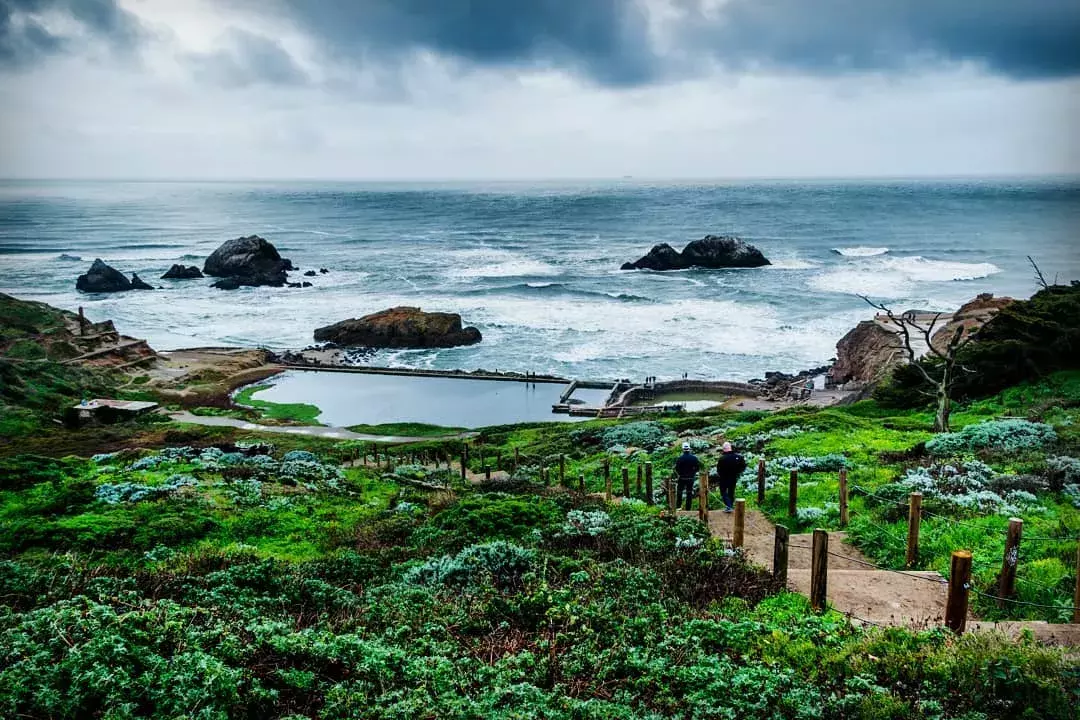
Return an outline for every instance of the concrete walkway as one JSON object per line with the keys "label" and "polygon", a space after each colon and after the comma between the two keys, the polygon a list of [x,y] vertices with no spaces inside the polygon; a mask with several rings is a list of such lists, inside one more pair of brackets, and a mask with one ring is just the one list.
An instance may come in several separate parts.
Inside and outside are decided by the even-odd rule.
{"label": "concrete walkway", "polygon": [[169,414],[174,421],[212,427],[228,427],[251,432],[297,435],[335,440],[352,440],[393,444],[419,443],[473,437],[476,433],[469,432],[426,437],[380,435],[356,433],[344,428],[321,426],[282,426],[262,425],[230,417],[216,416],[198,416],[186,411],[182,411]]}

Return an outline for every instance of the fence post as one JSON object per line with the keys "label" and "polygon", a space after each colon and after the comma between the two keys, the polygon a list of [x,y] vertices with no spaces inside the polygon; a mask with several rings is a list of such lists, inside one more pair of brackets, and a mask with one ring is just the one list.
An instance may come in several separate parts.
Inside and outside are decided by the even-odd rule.
{"label": "fence post", "polygon": [[708,473],[702,472],[699,479],[699,519],[708,526],[709,515],[708,502]]}
{"label": "fence post", "polygon": [[789,532],[787,527],[778,524],[775,528],[775,535],[773,565],[773,576],[779,581],[786,584],[788,567]]}
{"label": "fence post", "polygon": [[665,486],[667,490],[668,507],[672,514],[675,514],[677,510],[676,503],[676,487],[674,479],[669,475],[665,481]]}
{"label": "fence post", "polygon": [[793,517],[796,515],[797,507],[798,483],[798,470],[790,470],[789,487],[788,510],[789,517]]}
{"label": "fence post", "polygon": [[585,474],[581,473],[579,476],[579,492],[584,493],[585,491]]}
{"label": "fence post", "polygon": [[827,591],[828,551],[828,532],[821,529],[815,529],[813,534],[811,580],[810,600],[812,608],[817,611],[823,611],[826,605]]}
{"label": "fence post", "polygon": [[485,464],[484,468],[485,480],[490,482],[491,478],[491,470],[492,472],[491,466]]}
{"label": "fence post", "polygon": [[1077,550],[1076,577],[1074,593],[1074,600],[1073,604],[1074,608],[1072,622],[1075,623],[1080,624],[1080,543],[1078,543]]}
{"label": "fence post", "polygon": [[645,463],[646,496],[646,504],[651,505],[655,504],[654,497],[653,472],[651,461]]}
{"label": "fence post", "polygon": [[605,500],[610,503],[612,499],[612,482],[607,462],[605,460],[605,485],[604,483],[605,491]]}
{"label": "fence post", "polygon": [[849,521],[848,498],[848,481],[846,468],[842,468],[839,472],[839,501],[840,527],[846,527]]}
{"label": "fence post", "polygon": [[757,502],[759,506],[764,505],[765,495],[766,464],[764,458],[759,458],[757,469]]}
{"label": "fence post", "polygon": [[733,534],[732,546],[738,548],[743,547],[744,543],[745,511],[745,500],[740,498],[734,501]]}
{"label": "fence post", "polygon": [[636,468],[636,492],[637,496],[641,497],[643,490],[643,466],[639,463]]}
{"label": "fence post", "polygon": [[623,465],[622,469],[623,497],[626,498],[630,497],[630,490],[629,471],[628,467],[624,466]]}
{"label": "fence post", "polygon": [[1002,600],[997,601],[1000,608],[1005,606],[1004,598],[1009,598],[1013,596],[1018,560],[1018,554],[1022,531],[1023,523],[1022,519],[1016,518],[1010,518],[1008,526],[998,593]]}
{"label": "fence post", "polygon": [[966,625],[972,554],[967,551],[954,551],[951,556],[951,566],[946,607],[945,625],[957,633],[963,633]]}
{"label": "fence post", "polygon": [[906,567],[910,568],[917,564],[918,558],[919,533],[920,527],[922,494],[919,492],[911,492],[909,499],[909,523],[907,540],[906,559]]}
{"label": "fence post", "polygon": [[467,469],[468,455],[467,446],[464,446],[461,454],[460,461],[460,472],[461,478],[464,482],[467,478]]}
{"label": "fence post", "polygon": [[559,460],[559,483],[564,486],[566,485],[565,476],[565,455],[560,453]]}

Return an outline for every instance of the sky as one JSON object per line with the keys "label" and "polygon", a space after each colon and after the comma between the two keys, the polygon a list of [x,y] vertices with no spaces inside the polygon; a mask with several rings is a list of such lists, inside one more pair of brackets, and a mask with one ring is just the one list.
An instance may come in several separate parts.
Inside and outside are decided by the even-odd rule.
{"label": "sky", "polygon": [[1064,0],[0,0],[0,178],[253,179],[439,179],[865,177],[1078,174],[1080,166],[1080,1]]}

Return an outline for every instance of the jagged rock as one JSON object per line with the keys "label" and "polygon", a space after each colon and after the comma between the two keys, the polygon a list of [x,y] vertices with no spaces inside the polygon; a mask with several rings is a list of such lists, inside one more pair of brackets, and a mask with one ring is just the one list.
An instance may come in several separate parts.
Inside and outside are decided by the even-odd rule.
{"label": "jagged rock", "polygon": [[127,291],[132,289],[131,281],[119,271],[106,264],[100,259],[95,259],[87,273],[79,276],[76,281],[77,290],[90,293],[99,293]]}
{"label": "jagged rock", "polygon": [[341,346],[355,346],[377,348],[436,348],[469,345],[480,342],[482,338],[480,331],[474,327],[462,327],[461,315],[449,313],[426,313],[415,307],[397,307],[360,318],[346,320],[314,330],[314,340],[321,342],[332,342]]}
{"label": "jagged rock", "polygon": [[301,282],[301,287],[305,288],[314,286],[313,285],[313,284],[309,282],[305,281]]}
{"label": "jagged rock", "polygon": [[137,273],[133,273],[131,281],[131,289],[140,290],[154,290],[155,288],[142,280],[138,277]]}
{"label": "jagged rock", "polygon": [[319,273],[322,274],[328,274],[329,272],[329,270],[325,268],[320,268]]}
{"label": "jagged rock", "polygon": [[161,279],[199,279],[205,277],[197,266],[185,266],[181,264],[173,264],[167,272],[161,276]]}
{"label": "jagged rock", "polygon": [[[280,287],[286,285],[286,271],[293,269],[292,263],[287,259],[281,257],[275,247],[263,238],[254,235],[230,240],[224,243],[209,256],[204,264],[203,273],[209,276],[234,279],[237,286],[257,286],[264,285]],[[221,283],[215,283],[214,287],[233,289],[230,282],[224,288]]]}
{"label": "jagged rock", "polygon": [[304,271],[304,276],[311,277],[315,277],[318,273],[314,270],[310,270],[305,272]]}
{"label": "jagged rock", "polygon": [[241,284],[237,278],[233,277],[229,277],[218,280],[210,286],[212,287],[225,290],[235,290],[239,288]]}
{"label": "jagged rock", "polygon": [[622,270],[645,269],[664,271],[696,267],[712,269],[723,268],[751,268],[769,265],[769,260],[755,247],[736,237],[710,235],[688,244],[680,254],[665,242],[654,246],[647,255],[632,263],[624,263]]}

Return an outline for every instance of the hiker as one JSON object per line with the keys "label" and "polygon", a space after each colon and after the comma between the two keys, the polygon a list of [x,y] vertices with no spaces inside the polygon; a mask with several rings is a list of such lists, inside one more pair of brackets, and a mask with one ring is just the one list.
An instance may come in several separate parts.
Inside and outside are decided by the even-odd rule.
{"label": "hiker", "polygon": [[675,472],[677,476],[676,499],[675,507],[679,508],[683,491],[686,495],[685,510],[691,510],[695,480],[701,466],[700,462],[696,456],[692,454],[689,442],[683,442],[682,447],[683,454],[675,461]]}
{"label": "hiker", "polygon": [[733,513],[735,489],[737,481],[747,466],[745,459],[741,454],[734,452],[730,442],[725,442],[722,447],[722,453],[717,462],[716,472],[719,482],[722,498],[725,506],[724,513]]}

